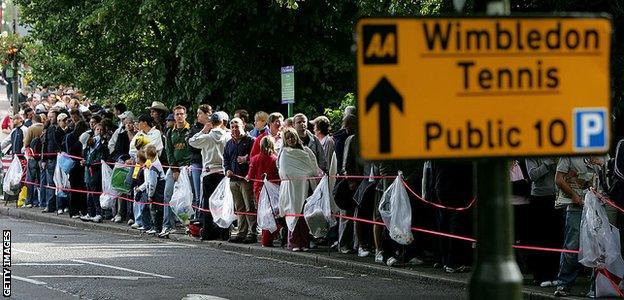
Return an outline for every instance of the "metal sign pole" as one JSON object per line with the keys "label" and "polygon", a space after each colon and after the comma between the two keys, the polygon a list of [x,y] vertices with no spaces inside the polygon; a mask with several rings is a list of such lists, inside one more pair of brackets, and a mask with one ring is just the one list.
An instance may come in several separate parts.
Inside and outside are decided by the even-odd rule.
{"label": "metal sign pole", "polygon": [[[521,299],[522,291],[522,275],[516,262],[512,246],[514,233],[512,208],[511,203],[510,173],[509,159],[496,159],[479,160],[477,170],[478,200],[476,221],[477,241],[475,265],[469,284],[469,299]],[[509,0],[477,0],[474,7],[478,11],[485,11],[489,14],[509,15]]]}

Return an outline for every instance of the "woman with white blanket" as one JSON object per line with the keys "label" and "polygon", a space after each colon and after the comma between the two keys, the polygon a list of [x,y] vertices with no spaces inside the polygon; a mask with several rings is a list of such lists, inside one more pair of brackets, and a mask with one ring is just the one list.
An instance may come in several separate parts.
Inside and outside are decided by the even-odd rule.
{"label": "woman with white blanket", "polygon": [[288,128],[283,132],[284,146],[279,155],[278,162],[279,175],[281,180],[279,197],[280,211],[280,216],[285,216],[288,229],[288,248],[294,252],[303,251],[307,251],[309,247],[309,230],[304,218],[300,217],[286,216],[291,214],[301,214],[302,212],[305,200],[315,187],[317,183],[315,179],[304,179],[304,178],[316,176],[322,172],[318,166],[314,153],[307,147],[303,146],[301,141],[296,131],[292,128]]}

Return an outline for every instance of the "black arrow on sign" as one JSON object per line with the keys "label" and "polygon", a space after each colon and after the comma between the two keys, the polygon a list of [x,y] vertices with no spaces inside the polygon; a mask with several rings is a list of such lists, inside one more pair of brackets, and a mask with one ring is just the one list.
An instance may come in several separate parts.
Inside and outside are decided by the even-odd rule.
{"label": "black arrow on sign", "polygon": [[380,128],[379,132],[380,136],[380,147],[379,149],[380,153],[389,153],[391,150],[391,133],[390,106],[394,103],[400,112],[403,112],[403,98],[387,79],[386,77],[382,77],[382,78],[368,95],[366,98],[366,112],[368,113],[376,103],[379,105],[379,120]]}

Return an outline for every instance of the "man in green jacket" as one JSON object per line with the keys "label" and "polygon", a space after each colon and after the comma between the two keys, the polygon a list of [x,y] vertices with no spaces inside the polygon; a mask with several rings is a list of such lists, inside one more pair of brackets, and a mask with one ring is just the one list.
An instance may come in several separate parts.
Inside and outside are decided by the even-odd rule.
{"label": "man in green jacket", "polygon": [[[187,140],[187,136],[190,129],[190,125],[186,120],[186,107],[179,105],[173,109],[175,123],[174,127],[168,130],[166,134],[165,148],[168,162],[171,167],[167,172],[165,176],[166,181],[164,194],[166,203],[172,199],[174,184],[177,181],[180,174],[180,167],[188,166],[190,161],[190,151]],[[164,210],[163,228],[158,237],[165,237],[175,231],[175,218],[170,207],[166,206]]]}

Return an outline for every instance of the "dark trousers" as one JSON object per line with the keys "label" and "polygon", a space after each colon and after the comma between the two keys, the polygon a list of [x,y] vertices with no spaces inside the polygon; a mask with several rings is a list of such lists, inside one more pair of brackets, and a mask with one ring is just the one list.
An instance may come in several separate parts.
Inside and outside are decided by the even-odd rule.
{"label": "dark trousers", "polygon": [[[102,191],[101,182],[101,169],[92,167],[92,171],[90,173],[91,178],[85,180],[87,184],[88,191],[100,192]],[[88,200],[88,212],[91,217],[98,215],[102,215],[102,210],[100,204],[100,194],[89,194],[87,198]]]}
{"label": "dark trousers", "polygon": [[[87,213],[87,194],[83,193],[75,192],[71,192],[69,196],[69,210],[70,216],[79,215],[77,214],[86,215]],[[69,178],[72,189],[83,190],[86,188],[84,180],[84,167],[80,166],[77,162],[69,175]]]}
{"label": "dark trousers", "polygon": [[[529,207],[529,214],[532,221],[527,224],[529,232],[525,238],[526,244],[533,246],[555,248],[560,248],[563,244],[564,220],[565,209],[554,209],[554,203],[557,196],[554,195],[550,196],[531,196]],[[528,257],[528,265],[532,271],[535,282],[551,281],[556,279],[558,271],[560,254],[555,252],[537,251],[532,251]]]}
{"label": "dark trousers", "polygon": [[[51,187],[55,187],[54,178],[54,174],[56,163],[56,159],[48,159],[46,166],[46,184]],[[48,212],[52,212],[57,209],[57,205],[57,201],[55,193],[55,189],[51,188],[46,188],[46,192],[47,208]],[[64,207],[58,207],[58,209],[62,209]],[[59,204],[63,204],[62,203],[58,203]]]}
{"label": "dark trousers", "polygon": [[163,215],[164,209],[163,204],[162,206],[163,201],[162,199],[158,199],[154,198],[156,199],[151,199],[152,204],[150,204],[150,210],[151,218],[153,226],[152,229],[154,229],[159,232],[163,231],[162,230],[163,224]]}
{"label": "dark trousers", "polygon": [[[201,207],[204,209],[209,209],[209,200],[210,196],[219,184],[224,177],[224,175],[220,173],[215,173],[204,176],[202,181],[203,195],[202,203]],[[229,231],[226,229],[224,230],[220,228],[213,222],[213,218],[210,212],[202,212],[200,220],[202,225],[202,239],[215,239],[223,236],[223,231]]]}
{"label": "dark trousers", "polygon": [[[466,241],[443,237],[439,239],[441,260],[444,266],[455,268],[465,265],[470,266],[472,261],[472,256],[471,243]],[[472,211],[454,211],[443,209],[438,209],[438,227],[441,232],[464,236],[472,236]]]}
{"label": "dark trousers", "polygon": [[33,184],[26,184],[27,188],[26,204],[37,205],[39,204],[38,197],[38,184],[34,184],[39,182],[39,168],[37,160],[30,158],[27,162],[27,175],[26,180],[33,183]]}

